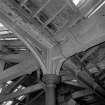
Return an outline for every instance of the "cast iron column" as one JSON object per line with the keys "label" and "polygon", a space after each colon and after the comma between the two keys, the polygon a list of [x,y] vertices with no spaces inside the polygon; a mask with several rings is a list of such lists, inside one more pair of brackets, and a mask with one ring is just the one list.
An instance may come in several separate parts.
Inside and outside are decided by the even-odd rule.
{"label": "cast iron column", "polygon": [[57,75],[53,74],[46,74],[48,75],[44,75],[43,80],[45,82],[46,86],[45,92],[46,90],[45,96],[45,100],[46,104],[44,105],[56,105],[56,98],[55,91],[56,85],[59,81],[59,77]]}

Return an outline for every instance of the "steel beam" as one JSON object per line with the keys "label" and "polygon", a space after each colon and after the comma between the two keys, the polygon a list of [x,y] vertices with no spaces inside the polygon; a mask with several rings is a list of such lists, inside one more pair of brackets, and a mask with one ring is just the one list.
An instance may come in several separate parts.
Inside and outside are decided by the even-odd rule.
{"label": "steel beam", "polygon": [[[0,13],[1,15],[0,20],[10,29],[14,32],[15,32],[18,37],[23,41],[33,54],[37,60],[40,64],[42,70],[44,74],[49,74],[53,73],[53,74],[57,72],[59,75],[59,69],[61,66],[64,59],[64,58],[61,53],[60,47],[58,46],[54,46],[53,44],[49,43],[48,45],[47,40],[47,39],[40,35],[40,33],[37,29],[37,31],[33,30],[33,29],[29,23],[26,24],[23,20],[23,18],[27,18],[27,14],[24,12],[20,13],[22,10],[22,8],[17,5],[15,1],[14,3],[14,0],[9,1],[7,0],[0,0]],[[6,14],[7,9],[5,8],[8,8],[8,12],[13,13],[13,14],[15,18],[13,19],[12,17],[8,17],[8,14]],[[22,16],[22,18],[19,14],[18,16],[11,7],[12,5]],[[36,23],[34,20],[33,22],[36,24]],[[31,16],[29,19],[31,20]],[[14,6],[15,4],[15,8]],[[46,39],[46,41],[44,40]],[[39,52],[38,50],[39,48]],[[54,67],[54,71],[53,69]],[[26,16],[23,16],[24,15]],[[42,53],[39,53],[40,52]]]}
{"label": "steel beam", "polygon": [[[35,31],[29,24],[25,24],[22,20],[22,18],[18,16],[17,18],[17,16],[14,12],[15,17],[16,16],[14,21],[13,17],[12,19],[8,17],[8,14],[4,14],[7,12],[4,10],[8,10],[5,8],[8,8],[9,12],[13,12],[14,11],[9,8],[11,7],[8,7],[5,3],[4,4],[2,0],[0,0],[0,21],[4,22],[2,23],[4,24],[11,30],[15,33],[15,35],[23,41],[33,54],[40,64],[41,67],[44,74],[48,73],[47,72],[47,71],[46,67],[44,63],[45,57],[46,56],[45,53],[47,51],[47,47],[50,46],[50,47],[54,46],[50,44],[49,46],[48,42],[46,46],[45,45],[47,41],[45,41],[45,38],[41,38],[43,37],[38,34],[41,34],[37,31],[39,30]],[[44,54],[43,56],[39,53],[37,49],[40,49]],[[8,2],[7,0],[4,2]],[[14,2],[13,0],[11,1]],[[39,41],[40,38],[40,43]],[[6,12],[3,12],[4,11]]]}
{"label": "steel beam", "polygon": [[34,103],[36,99],[37,100],[40,96],[44,94],[44,91],[42,91],[31,100],[27,103],[25,104],[28,105],[32,105],[33,103],[33,101]]}
{"label": "steel beam", "polygon": [[14,98],[16,98],[23,95],[33,92],[40,90],[44,88],[44,84],[43,83],[39,83],[37,84],[36,84],[32,86],[28,87],[23,90],[21,90],[15,93],[11,93],[11,94],[5,96],[1,95],[0,98],[0,102],[1,102],[13,99]]}
{"label": "steel beam", "polygon": [[78,91],[73,93],[72,96],[73,100],[74,99],[86,96],[94,94],[92,93],[94,92],[90,89],[86,89],[84,90]]}
{"label": "steel beam", "polygon": [[5,64],[5,61],[1,60],[0,61],[0,72],[3,72]]}
{"label": "steel beam", "polygon": [[21,63],[11,67],[0,73],[0,83],[5,82],[9,80],[11,80],[17,77],[27,74],[31,74],[33,71],[38,70],[39,66],[38,61],[37,63],[35,59],[26,59],[25,61],[21,62]]}
{"label": "steel beam", "polygon": [[7,86],[7,87],[4,92],[6,93],[4,94],[8,94],[14,91],[19,85],[20,83],[20,86],[22,82],[26,79],[26,75],[24,75],[17,80],[17,81],[12,83],[11,85]]}
{"label": "steel beam", "polygon": [[[48,33],[46,30],[44,34],[43,32],[43,36],[41,32],[38,31],[40,30],[38,30],[40,26],[36,20],[35,20],[31,14],[29,15],[26,11],[21,8],[21,6],[20,6],[13,0],[10,1],[6,0],[1,0],[1,2],[4,2],[8,7],[8,3],[10,5],[17,10],[17,14],[18,12],[25,20],[29,20],[27,21],[34,25],[34,27],[35,27],[33,31],[35,31],[33,32],[35,33],[30,35],[43,45],[47,46],[45,47],[50,47],[54,45],[52,44],[56,45],[55,44],[51,39],[50,41],[50,38],[46,36]],[[27,29],[29,32],[32,30],[32,27],[30,31]],[[11,8],[10,6],[9,8]],[[23,28],[25,28],[24,26]],[[28,28],[30,28],[29,26]]]}
{"label": "steel beam", "polygon": [[[95,80],[86,71],[81,71],[80,68],[77,67],[70,59],[69,60],[67,63],[65,63],[65,66],[70,67],[71,72],[73,72],[73,73],[78,79],[79,80],[81,81],[94,91],[94,94],[96,94],[102,100],[102,102],[105,102],[105,90],[102,87],[101,88],[99,84],[96,83]],[[71,67],[73,67],[71,68]],[[72,65],[72,66],[71,66]]]}
{"label": "steel beam", "polygon": [[100,47],[98,46],[97,46],[93,48],[88,51],[83,57],[83,59],[82,57],[80,61],[83,62],[85,60],[93,53]]}
{"label": "steel beam", "polygon": [[0,58],[0,59],[5,61],[14,62],[18,63],[23,61],[28,58],[33,58],[32,54],[29,52],[23,52],[18,54],[14,54],[2,55]]}

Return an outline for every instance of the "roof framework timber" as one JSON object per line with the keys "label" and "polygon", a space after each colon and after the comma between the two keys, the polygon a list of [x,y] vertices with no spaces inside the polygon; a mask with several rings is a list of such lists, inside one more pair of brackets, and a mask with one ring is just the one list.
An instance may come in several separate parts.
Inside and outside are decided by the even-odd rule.
{"label": "roof framework timber", "polygon": [[[14,1],[13,0],[10,2],[6,0],[4,1],[1,0],[0,3],[1,1],[0,7],[1,5],[1,17],[2,15],[1,19],[3,23],[7,25],[8,23],[8,26],[12,27],[12,31],[16,31],[14,32],[18,34],[17,35],[29,48],[33,53],[37,59],[40,63],[41,66],[44,73],[46,74],[51,67],[48,67],[47,66],[50,59],[50,63],[51,65],[49,66],[53,65],[51,64],[52,60],[51,59],[53,59],[52,54],[52,48],[53,50],[53,53],[58,53],[58,55],[54,57],[54,59],[59,56],[63,59],[64,59],[64,56],[68,57],[73,54],[73,53],[78,52],[79,48],[81,51],[84,47],[88,48],[86,47],[88,43],[84,44],[79,41],[77,36],[77,39],[79,42],[80,43],[76,42],[75,37],[72,41],[71,43],[71,40],[70,40],[61,47],[59,45],[55,45],[58,47],[59,51],[57,50],[56,52],[56,47],[53,48],[53,46],[54,45],[50,43],[51,46],[50,47],[48,43],[46,47],[46,43],[45,43],[47,41],[46,37],[43,37],[39,33],[37,30],[33,30],[29,24],[25,24],[19,16],[13,12],[11,8],[15,8],[13,7],[12,7],[14,3]],[[8,18],[7,14],[5,14],[7,9],[5,8],[8,8],[8,12],[12,13],[13,16],[11,17],[9,16]],[[38,51],[37,49],[38,47],[40,51],[41,50],[44,54],[41,55]],[[77,45],[76,46],[72,45],[73,43]],[[71,49],[73,46],[74,48],[71,51]],[[44,38],[44,42],[45,41],[44,43],[43,41],[43,38]],[[18,6],[16,8],[20,9],[18,7]],[[85,41],[85,37],[83,37],[84,39]],[[93,34],[91,37],[94,36]],[[8,6],[10,5],[11,7]],[[4,13],[2,12],[5,11]],[[86,38],[87,40],[87,35]],[[89,43],[90,45],[90,40]],[[62,54],[63,51],[63,56]],[[44,6],[43,8],[45,8]],[[14,16],[14,20],[13,18]],[[6,24],[5,22],[6,20]],[[70,34],[69,32],[68,34]],[[93,40],[92,41],[93,43]]]}
{"label": "roof framework timber", "polygon": [[40,83],[36,84],[32,86],[30,86],[28,87],[23,90],[21,90],[17,92],[9,94],[5,96],[6,95],[2,96],[4,95],[0,96],[0,102],[1,102],[13,99],[14,98],[16,98],[20,96],[25,95],[29,93],[34,92],[40,90],[44,88],[44,84],[43,83]]}
{"label": "roof framework timber", "polygon": [[5,63],[3,60],[0,60],[0,71],[1,73],[4,69]]}
{"label": "roof framework timber", "polygon": [[31,74],[33,71],[38,70],[39,66],[38,62],[36,62],[36,60],[32,58],[28,59],[26,59],[18,64],[17,64],[14,66],[9,68],[4,71],[3,70],[0,74],[0,82],[2,83],[3,82],[7,82],[5,81],[11,80],[23,75],[27,74]]}
{"label": "roof framework timber", "polygon": [[[105,38],[104,33],[102,28],[103,27],[99,28],[101,23],[102,26],[102,24],[104,20],[105,19],[100,16],[97,15],[99,14],[98,12],[93,16],[86,20],[79,23],[75,26],[74,24],[72,28],[70,23],[70,27],[65,30],[64,31],[62,36],[68,36],[65,38],[68,38],[67,42],[61,45],[55,38],[51,37],[46,37],[46,35],[42,37],[42,36],[37,29],[33,29],[31,25],[32,24],[25,23],[21,17],[13,11],[14,7],[16,9],[22,10],[21,9],[20,7],[16,6],[16,8],[13,6],[14,2],[13,0],[10,1],[6,0],[0,0],[0,21],[4,24],[19,37],[30,50],[33,54],[36,57],[32,59],[32,58],[28,57],[30,58],[26,61],[25,62],[22,58],[22,62],[19,61],[20,63],[10,68],[9,68],[5,71],[1,72],[0,77],[0,81],[7,81],[8,79],[10,80],[25,74],[29,74],[34,71],[41,67],[43,74],[55,74],[59,75],[59,72],[62,64],[64,60],[70,56],[71,56],[76,53],[84,50],[103,41]],[[97,89],[97,86],[103,91],[105,92],[99,85],[97,85],[93,79],[89,77],[87,73],[82,72],[82,75],[82,76],[85,81],[88,77],[88,80],[90,80],[90,88],[94,89],[93,83],[94,84],[96,85],[95,89]],[[60,10],[61,13],[63,8],[61,8],[56,15],[50,18],[43,26],[46,27],[59,13]],[[10,99],[18,96],[19,95],[22,95],[22,93],[16,93],[17,95],[11,94],[6,97],[5,95],[4,100]],[[72,69],[76,76],[77,75],[81,74],[81,72],[78,72],[79,67],[75,69]],[[46,34],[47,32],[43,30],[43,33]],[[72,62],[70,62],[69,67],[71,64],[73,68]],[[45,7],[41,8],[42,9],[44,9],[47,5],[46,3]],[[78,9],[74,7],[76,6],[73,6],[76,11]],[[84,26],[86,30],[83,32]],[[100,17],[101,19],[102,20],[98,21]],[[83,24],[82,29],[80,26]],[[95,30],[94,33],[91,29]],[[28,16],[28,19],[32,19],[31,17],[29,18]],[[70,29],[73,29],[71,33],[70,31],[72,30]],[[86,77],[83,75],[86,74]],[[19,14],[22,14],[22,12],[20,11],[21,13]],[[25,94],[24,92],[23,90],[23,94]],[[104,8],[104,7],[105,6],[101,7]],[[102,9],[98,10],[101,11],[101,10]],[[38,11],[40,12],[42,10]],[[64,26],[66,26],[65,23]],[[69,31],[68,31],[69,29],[71,30]],[[98,34],[95,33],[99,32],[98,33]],[[72,33],[74,34],[71,35],[71,34]],[[13,58],[11,59],[16,59],[14,58]],[[32,92],[30,91],[29,91],[27,92]],[[97,91],[96,94],[98,94]],[[94,26],[97,25],[96,27]],[[76,34],[74,33],[77,32]],[[98,28],[98,32],[97,30]]]}
{"label": "roof framework timber", "polygon": [[[23,41],[33,53],[37,59],[39,61],[43,71],[44,71],[44,74],[52,72],[52,70],[49,71],[50,68],[51,70],[51,67],[48,67],[53,65],[54,66],[56,66],[51,62],[54,62],[55,59],[57,63],[59,58],[61,63],[61,58],[64,59],[64,58],[61,54],[60,47],[58,45],[54,47],[53,46],[48,48],[47,46],[42,46],[46,44],[43,43],[43,45],[38,41],[30,36],[31,33],[31,35],[35,33],[30,32],[30,34],[27,26],[26,32],[23,28],[22,30],[23,26],[24,25],[26,25],[21,21],[22,20],[17,18],[17,21],[15,23],[14,25],[12,21],[12,25],[11,22],[11,20],[9,19],[7,19],[8,21],[9,27],[11,24],[13,31],[15,31],[13,30],[18,31],[16,32],[20,34],[16,35],[22,40],[23,40]],[[4,15],[3,19],[5,16],[5,19],[8,18],[7,16],[6,18],[5,14],[2,14],[2,16]],[[40,50],[41,50],[41,51],[43,55],[42,55],[37,51]],[[6,23],[7,25],[7,20]],[[55,68],[56,68],[56,67],[52,67]],[[4,3],[3,5],[5,5]],[[53,50],[53,54],[52,52]],[[47,66],[48,64],[49,66]],[[38,47],[38,50],[37,49]]]}
{"label": "roof framework timber", "polygon": [[16,54],[8,54],[0,57],[1,61],[2,59],[1,64],[3,61],[6,62],[4,61],[9,62],[13,62],[16,63],[14,62],[19,63],[25,60],[25,59],[32,58],[33,57],[31,53],[30,55],[27,51],[27,53],[23,52],[22,53]]}
{"label": "roof framework timber", "polygon": [[[75,47],[73,44],[73,51],[77,51],[79,49],[81,50],[85,47],[86,47],[88,43],[84,44],[79,41],[79,44],[76,40],[72,39],[75,41],[72,42],[70,40],[61,47],[60,48],[57,44],[56,46],[58,47],[59,51],[57,50],[56,52],[56,47],[53,47],[53,44],[50,43],[51,46],[49,47],[48,48],[49,44],[47,44],[47,47],[45,41],[46,43],[47,39],[44,37],[45,42],[44,43],[43,41],[43,37],[39,35],[38,31],[35,30],[35,31],[31,29],[29,24],[25,24],[20,17],[15,14],[12,10],[11,7],[8,6],[8,4],[11,4],[15,2],[11,1],[13,2],[8,2],[7,0],[3,1],[1,0],[0,3],[1,1],[0,7],[1,5],[1,19],[3,23],[11,27],[8,28],[12,27],[12,31],[16,31],[14,32],[18,34],[17,35],[29,48],[33,53],[37,59],[40,63],[41,66],[44,73],[46,74],[51,67],[47,67],[47,65],[51,65],[49,66],[53,65],[51,64],[52,60],[51,59],[55,59],[55,58],[59,59],[59,55],[61,60],[62,57],[64,60],[64,56],[69,57],[72,53],[73,55],[71,48],[72,48],[71,43],[74,43],[77,45]],[[8,12],[13,13],[11,14],[15,17],[14,19],[11,17],[9,16],[8,18],[7,14],[6,14],[4,14],[3,11],[5,11],[5,13],[6,13],[6,10],[4,9],[8,8]],[[39,50],[42,50],[40,51],[45,53],[41,55],[38,51],[37,48],[39,48]],[[58,55],[53,56],[54,54],[52,56],[52,50],[53,48],[53,53],[58,53]],[[49,60],[50,60],[50,64],[48,64]],[[90,20],[92,19],[88,19],[88,23],[89,21]],[[83,37],[84,39],[85,41],[85,37]],[[62,52],[63,50],[63,54],[62,56]],[[24,29],[22,28],[25,27]],[[87,35],[86,38],[87,40]],[[78,41],[78,36],[77,39]],[[90,44],[90,39],[89,42]],[[13,6],[12,4],[11,6]],[[6,24],[5,22],[6,20]],[[70,34],[69,32],[68,34]],[[92,36],[94,36],[93,34]],[[82,44],[82,46],[80,45]],[[31,30],[33,31],[30,31]],[[93,40],[92,41],[93,43]],[[77,48],[78,46],[78,49]],[[66,54],[67,53],[69,54]]]}
{"label": "roof framework timber", "polygon": [[[40,62],[42,68],[43,68],[43,70],[46,72],[45,66],[41,60],[39,56],[39,54],[37,55],[37,53],[36,53],[36,48],[35,47],[36,46],[36,41],[34,41],[35,43],[34,45],[35,45],[34,47],[34,50],[33,50],[33,47],[32,48],[33,45],[31,42],[26,36],[30,37],[33,40],[33,38],[30,37],[30,36],[28,36],[28,34],[23,30],[20,29],[19,26],[16,25],[16,26],[13,23],[11,24],[11,21],[10,22],[8,18],[5,17],[6,20],[8,20],[8,23],[9,25],[8,26],[10,26],[11,25],[12,28],[11,28],[13,32],[18,33],[16,34],[26,44],[26,46],[28,46],[29,49],[32,51],[32,53],[35,55],[35,57],[37,57],[38,61]],[[20,34],[24,36],[19,36]],[[3,16],[3,14],[1,14]],[[2,22],[3,20],[1,20]],[[3,23],[5,24],[4,22]],[[7,24],[7,22],[6,23]],[[14,28],[16,28],[14,29]],[[27,42],[27,41],[29,41]],[[41,50],[43,50],[41,49]],[[3,17],[4,18],[4,17]],[[35,50],[35,51],[34,51]]]}

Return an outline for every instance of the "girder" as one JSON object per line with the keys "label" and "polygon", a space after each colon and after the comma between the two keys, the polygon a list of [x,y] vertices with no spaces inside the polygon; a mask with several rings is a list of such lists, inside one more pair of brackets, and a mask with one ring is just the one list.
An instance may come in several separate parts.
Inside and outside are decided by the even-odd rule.
{"label": "girder", "polygon": [[[56,66],[51,62],[54,62],[54,59],[57,57],[58,60],[55,62],[59,62],[59,58],[61,63],[62,63],[61,60],[62,59],[64,59],[63,56],[62,57],[60,50],[61,52],[59,45],[56,49],[56,47],[53,48],[53,44],[52,47],[47,48],[47,46],[44,46],[44,44],[38,42],[37,39],[39,38],[31,38],[33,37],[29,36],[33,34],[31,30],[30,32],[29,29],[24,30],[23,27],[25,26],[25,22],[24,24],[22,20],[21,22],[21,18],[17,18],[17,16],[15,22],[14,21],[10,21],[12,20],[6,16],[8,14],[4,14],[3,11],[4,11],[3,8],[2,8],[1,15],[2,15],[1,20],[5,24],[10,27],[11,27],[12,31],[18,34],[15,34],[25,43],[35,56],[40,64],[43,72],[45,75],[48,71],[50,73],[48,70],[52,67],[49,68],[49,64],[47,63],[50,63],[50,66],[54,65],[55,67],[53,68],[56,68]],[[52,70],[49,71],[53,72]],[[11,9],[10,12],[12,11]],[[5,22],[6,20],[6,24]],[[53,50],[53,54],[52,52]],[[60,55],[60,59],[59,57]],[[2,7],[2,4],[1,6]]]}
{"label": "girder", "polygon": [[39,83],[37,84],[36,84],[32,86],[30,86],[23,90],[21,90],[17,92],[12,93],[5,96],[6,95],[1,95],[0,98],[0,102],[1,102],[13,99],[14,98],[16,98],[20,96],[25,95],[29,93],[34,92],[40,90],[44,88],[44,84],[43,83]]}
{"label": "girder", "polygon": [[2,60],[0,60],[0,72],[3,72],[5,64],[6,63]]}
{"label": "girder", "polygon": [[0,75],[0,83],[5,82],[9,80],[15,79],[17,77],[27,74],[31,74],[33,71],[38,70],[39,66],[39,64],[35,61],[37,60],[35,60],[31,58],[32,59],[28,59],[26,60],[25,58],[25,61],[23,61],[18,64],[7,69],[6,70],[1,72]]}
{"label": "girder", "polygon": [[[0,21],[12,31],[27,47],[32,53],[35,57],[33,58],[29,56],[27,58],[24,54],[22,55],[17,55],[16,58],[13,55],[15,56],[17,54],[12,54],[4,57],[6,58],[3,58],[8,60],[8,59],[12,61],[16,59],[20,63],[16,65],[5,70],[6,71],[1,71],[0,75],[0,79],[1,83],[15,78],[26,74],[31,74],[33,71],[41,69],[45,78],[46,74],[48,82],[44,81],[46,85],[45,89],[46,91],[46,105],[51,105],[49,104],[55,105],[55,80],[56,78],[56,82],[59,77],[60,68],[61,68],[63,61],[65,67],[65,63],[64,61],[70,56],[78,52],[83,51],[90,47],[99,43],[105,40],[105,36],[104,34],[105,32],[103,26],[105,26],[105,24],[103,24],[104,19],[102,15],[99,14],[102,13],[103,15],[102,9],[104,9],[105,7],[104,5],[94,15],[90,17],[92,10],[98,6],[103,0],[97,1],[93,0],[91,1],[95,6],[90,10],[91,5],[89,4],[88,3],[89,9],[87,6],[87,10],[79,8],[79,9],[74,5],[72,1],[68,0],[67,1],[61,0],[48,0],[45,4],[40,6],[36,12],[35,9],[35,1],[22,0],[24,1],[22,2],[17,1],[17,3],[13,0],[10,1],[6,0],[0,0]],[[105,89],[102,87],[100,85],[86,70],[82,72],[81,68],[76,67],[72,62],[66,61],[67,67],[72,67],[71,71],[76,78],[77,79],[83,82],[86,86],[85,88],[91,88],[91,90],[81,91],[75,94],[75,92],[73,95],[74,99],[77,95],[77,98],[80,97],[87,95],[93,94],[93,93],[99,97],[104,103],[105,101],[104,99],[105,95]],[[1,96],[0,98],[0,102],[3,101],[18,97],[18,96],[42,89],[43,87],[42,84],[35,84],[37,85],[31,87],[27,87],[25,90],[17,92],[18,93],[12,93],[6,96]],[[99,48],[97,46],[82,58],[80,62],[82,62],[90,55]],[[105,75],[102,75],[100,78],[102,81],[105,76]],[[59,6],[55,5],[60,2],[61,2]],[[23,58],[19,59],[17,58],[19,57],[23,57]],[[11,88],[13,89],[15,85],[18,85],[16,84]],[[1,70],[3,69],[1,65]],[[74,78],[69,78],[71,79],[70,81]],[[25,56],[27,59],[24,59]],[[31,3],[31,7],[30,4],[27,3]],[[56,26],[57,28],[54,27]],[[11,56],[13,57],[12,59]],[[2,61],[1,64],[2,66]],[[49,102],[52,101],[51,103]]]}
{"label": "girder", "polygon": [[[33,50],[33,47],[32,48],[33,44],[29,41],[29,39],[26,38],[26,34],[29,37],[29,35],[18,27],[16,24],[15,30],[17,30],[21,35],[24,35],[24,36],[19,36],[17,32],[14,32],[17,33],[16,35],[18,35],[18,37],[21,37],[21,40],[23,40],[24,43],[28,46],[29,49],[32,51],[32,53],[34,53],[35,57],[37,57],[41,65],[41,67],[43,68],[42,70],[44,70],[46,72],[46,68],[45,68],[45,65],[43,63],[40,58],[39,55],[37,55],[37,53],[34,50],[36,50],[36,48],[35,47],[36,45],[34,46],[34,50]],[[6,17],[5,18],[6,20],[8,20],[8,23],[10,27],[10,24],[11,24],[11,27],[13,27],[12,29],[14,31],[14,26],[13,23],[11,21],[9,21],[9,19],[6,19]],[[3,16],[3,14],[1,14]],[[7,21],[6,21],[7,24]],[[25,37],[23,38],[23,37]],[[3,17],[4,18],[4,17]],[[12,23],[12,24],[11,23]],[[30,37],[31,38],[31,37]],[[25,38],[25,39],[24,38]],[[28,42],[27,42],[28,41]],[[31,44],[31,45],[30,45]],[[42,49],[41,49],[42,50]]]}
{"label": "girder", "polygon": [[72,95],[73,99],[79,98],[85,96],[94,94],[92,93],[94,92],[90,89],[86,89],[84,90],[78,91],[73,93]]}
{"label": "girder", "polygon": [[[12,8],[16,7],[15,8],[17,11],[18,14],[19,12],[21,16],[22,15],[24,18],[25,16],[27,20],[27,17],[29,22],[32,21],[30,22],[36,24],[35,26],[37,26],[35,27],[31,26],[28,24],[28,21],[27,23],[23,22],[21,23],[23,24],[20,24],[24,26],[24,28],[21,26],[19,27],[22,27],[24,31],[24,29],[27,29],[27,33],[29,30],[29,32],[33,31],[33,35],[31,32],[31,35],[29,36],[31,36],[37,40],[38,42],[47,47],[51,47],[53,43],[48,39],[43,37],[39,31],[38,32],[38,28],[36,28],[39,26],[37,22],[31,17],[33,16],[27,15],[27,13],[16,4],[14,0],[9,1],[5,0],[6,1],[1,1],[3,2],[7,5],[10,6],[8,7],[12,9],[10,10],[14,11],[14,13],[16,12],[14,10]],[[16,22],[17,21],[18,22],[22,20],[20,19],[19,21],[19,16],[15,14],[14,14],[12,15],[15,15],[13,20],[13,17],[11,17],[12,21]]]}
{"label": "girder", "polygon": [[93,89],[91,90],[95,93],[93,94],[97,94],[95,95],[97,96],[101,99],[99,100],[102,100],[102,102],[105,102],[104,98],[105,96],[104,97],[105,91],[105,89],[102,87],[101,87],[99,83],[95,81],[95,79],[89,74],[87,70],[81,71],[80,68],[79,68],[70,60],[68,60],[65,64],[65,66],[70,67],[70,69],[72,72],[78,79],[79,80],[81,81],[89,87],[87,88]]}
{"label": "girder", "polygon": [[18,54],[12,54],[2,55],[0,58],[2,61],[7,62],[14,62],[19,63],[25,60],[25,59],[32,58],[33,57],[31,53],[29,52],[22,52]]}

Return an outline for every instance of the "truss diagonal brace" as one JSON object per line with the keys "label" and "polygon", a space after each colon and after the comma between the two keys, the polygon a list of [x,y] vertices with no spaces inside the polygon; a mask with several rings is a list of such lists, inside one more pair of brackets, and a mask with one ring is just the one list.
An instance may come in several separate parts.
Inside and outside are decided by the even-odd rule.
{"label": "truss diagonal brace", "polygon": [[16,92],[17,93],[12,93],[8,95],[4,96],[0,96],[0,102],[1,102],[13,99],[14,98],[16,98],[23,95],[36,91],[43,89],[44,85],[43,83],[38,83],[38,84],[28,87],[23,90]]}
{"label": "truss diagonal brace", "polygon": [[4,71],[3,70],[0,74],[0,83],[5,82],[9,80],[11,80],[15,78],[23,75],[32,73],[33,71],[38,70],[39,66],[39,64],[35,61],[37,60],[30,58],[32,59],[27,59],[19,64],[16,65],[9,68]]}

